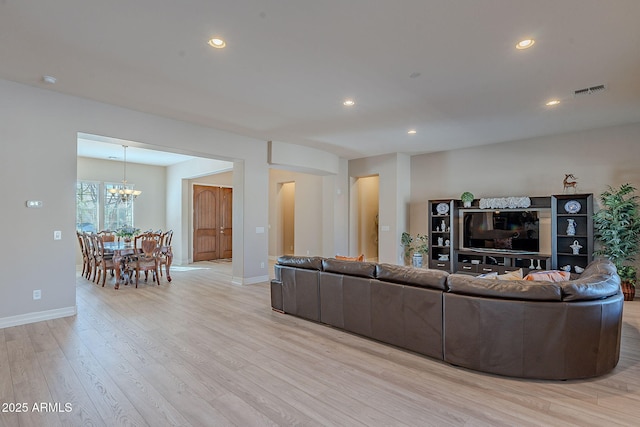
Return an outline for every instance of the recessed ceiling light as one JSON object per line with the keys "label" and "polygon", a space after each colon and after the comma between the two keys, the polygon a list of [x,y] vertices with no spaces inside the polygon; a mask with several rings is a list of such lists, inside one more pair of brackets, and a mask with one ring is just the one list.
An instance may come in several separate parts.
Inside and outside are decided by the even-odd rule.
{"label": "recessed ceiling light", "polygon": [[544,105],[549,106],[555,106],[559,104],[560,104],[560,100],[556,99],[554,99],[549,101]]}
{"label": "recessed ceiling light", "polygon": [[352,99],[346,99],[343,103],[344,106],[349,106],[347,107],[353,106],[355,105],[355,101]]}
{"label": "recessed ceiling light", "polygon": [[226,42],[223,39],[216,37],[213,38],[208,41],[208,43],[209,45],[215,48],[223,48],[226,46]]}
{"label": "recessed ceiling light", "polygon": [[411,135],[415,134],[418,132],[414,129],[412,129],[407,132],[407,133]]}
{"label": "recessed ceiling light", "polygon": [[45,83],[50,84],[55,84],[57,80],[55,77],[47,75],[46,75],[42,78]]}
{"label": "recessed ceiling light", "polygon": [[533,39],[525,39],[520,41],[516,44],[516,48],[520,50],[527,49],[531,47],[535,44],[535,40]]}

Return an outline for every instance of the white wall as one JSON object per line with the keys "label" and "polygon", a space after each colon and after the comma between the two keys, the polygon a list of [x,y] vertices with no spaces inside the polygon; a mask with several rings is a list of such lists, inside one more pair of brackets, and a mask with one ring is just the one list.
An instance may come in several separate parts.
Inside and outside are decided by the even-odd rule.
{"label": "white wall", "polygon": [[630,183],[640,190],[640,123],[561,135],[423,155],[413,156],[411,160],[411,233],[426,233],[427,201],[431,199],[448,198],[459,198],[463,191],[471,191],[476,198],[511,196],[545,196],[562,193],[564,174],[573,173],[578,179],[578,192],[595,194],[594,200],[608,185],[616,187],[623,183]]}
{"label": "white wall", "polygon": [[294,249],[296,255],[303,255],[320,256],[324,254],[323,245],[323,214],[324,210],[323,189],[324,181],[322,176],[283,170],[271,169],[270,175],[269,198],[270,202],[270,222],[269,253],[272,258],[280,255],[279,246],[283,248],[284,252],[289,252],[289,248],[281,246],[287,242],[278,245],[279,238],[283,233],[281,222],[283,213],[278,202],[279,198],[278,193],[282,183],[295,183],[295,197],[294,208],[295,212]]}
{"label": "white wall", "polygon": [[[378,258],[379,262],[401,264],[403,255],[400,240],[401,233],[408,229],[409,211],[409,197],[411,185],[410,174],[410,156],[403,154],[398,153],[389,155],[379,156],[349,161],[349,175],[354,183],[356,178],[374,175],[379,175],[379,251]],[[354,235],[354,226],[357,222],[354,205],[355,201],[351,195],[350,228],[350,252],[357,252],[357,235]]]}
{"label": "white wall", "polygon": [[[5,199],[0,209],[4,223],[8,225],[3,232],[3,243],[7,249],[0,260],[0,327],[73,314],[75,310],[75,257],[77,242],[75,235],[75,186],[77,175],[77,132],[83,132],[140,142],[144,148],[163,149],[178,148],[180,152],[234,161],[234,192],[238,201],[234,208],[241,220],[233,222],[239,225],[234,231],[234,282],[249,283],[268,279],[268,270],[261,267],[261,262],[266,262],[268,249],[267,234],[257,232],[267,227],[268,186],[267,143],[192,124],[150,115],[106,104],[6,81],[0,80],[0,115],[2,122],[0,129],[0,169],[4,178],[0,183]],[[41,200],[45,203],[42,209],[27,209],[24,202],[29,199]],[[35,289],[42,289],[42,299],[34,301],[32,295]],[[53,230],[62,230],[62,240],[53,241]],[[36,269],[33,260],[38,260]]]}

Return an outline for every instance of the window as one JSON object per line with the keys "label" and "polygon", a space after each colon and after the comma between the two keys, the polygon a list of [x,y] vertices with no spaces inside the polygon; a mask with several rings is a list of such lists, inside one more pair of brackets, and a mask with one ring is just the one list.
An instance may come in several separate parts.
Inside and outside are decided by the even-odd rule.
{"label": "window", "polygon": [[109,193],[109,189],[119,187],[121,184],[105,183],[103,195],[104,199],[104,228],[110,230],[116,230],[124,226],[134,226],[133,219],[133,210],[134,204],[133,200],[126,201],[122,201],[119,196]]}
{"label": "window", "polygon": [[[111,194],[107,191],[113,187],[118,187],[122,184],[108,183],[103,183],[91,181],[77,181],[76,188],[76,230],[84,232],[97,232],[101,230],[116,230],[124,226],[134,226],[133,219],[133,212],[134,204],[133,200],[127,201],[122,201],[119,196]],[[101,212],[100,206],[104,207]]]}
{"label": "window", "polygon": [[99,225],[99,182],[82,181],[78,181],[76,191],[76,228],[78,231],[89,232],[97,232]]}

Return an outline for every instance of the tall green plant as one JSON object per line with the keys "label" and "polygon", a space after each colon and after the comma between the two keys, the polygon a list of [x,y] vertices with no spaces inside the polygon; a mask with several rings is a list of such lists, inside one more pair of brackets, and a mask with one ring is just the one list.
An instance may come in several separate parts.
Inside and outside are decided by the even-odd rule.
{"label": "tall green plant", "polygon": [[640,218],[639,197],[635,195],[635,188],[628,183],[622,185],[617,189],[610,187],[600,195],[601,209],[593,215],[596,240],[600,241],[601,247],[595,254],[605,256],[613,262],[621,273],[628,270],[635,271],[634,267],[626,265],[634,260],[640,249]]}

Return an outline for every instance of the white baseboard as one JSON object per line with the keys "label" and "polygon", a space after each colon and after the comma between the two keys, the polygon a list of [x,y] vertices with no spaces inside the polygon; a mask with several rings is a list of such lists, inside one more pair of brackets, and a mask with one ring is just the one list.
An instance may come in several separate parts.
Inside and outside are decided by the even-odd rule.
{"label": "white baseboard", "polygon": [[10,327],[33,323],[43,321],[72,316],[77,315],[77,306],[75,306],[45,311],[29,313],[10,317],[0,318],[0,329]]}
{"label": "white baseboard", "polygon": [[255,284],[263,282],[269,282],[269,275],[265,275],[263,276],[259,276],[247,278],[237,277],[232,277],[232,281],[231,281],[233,285],[248,285]]}

